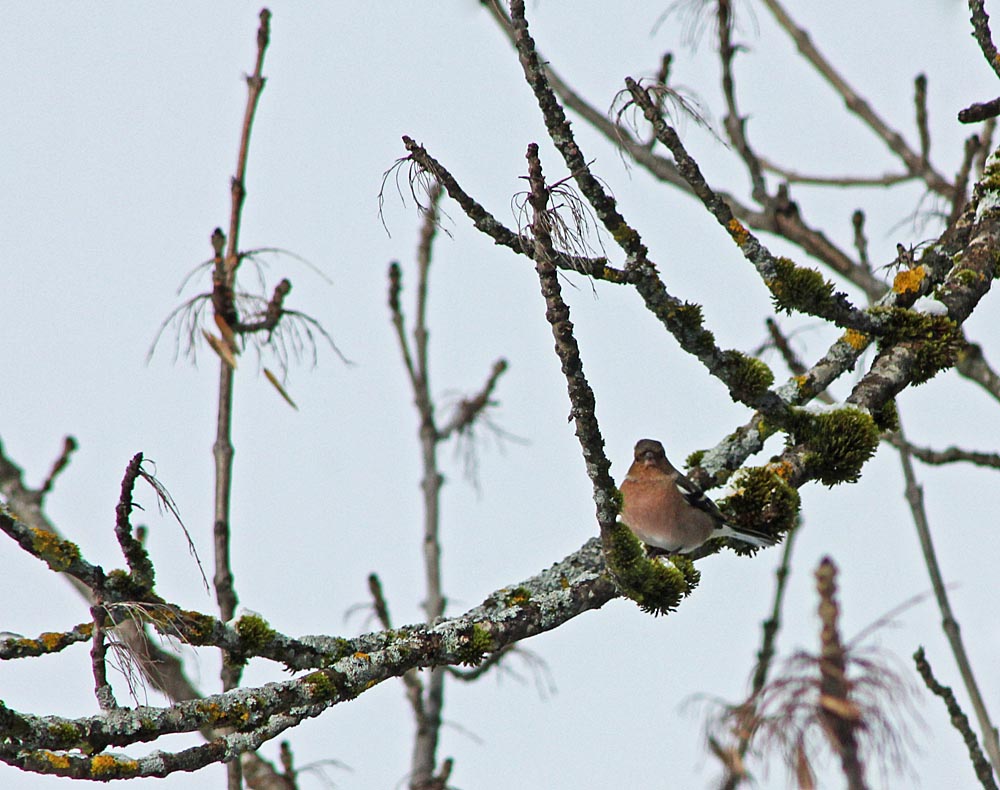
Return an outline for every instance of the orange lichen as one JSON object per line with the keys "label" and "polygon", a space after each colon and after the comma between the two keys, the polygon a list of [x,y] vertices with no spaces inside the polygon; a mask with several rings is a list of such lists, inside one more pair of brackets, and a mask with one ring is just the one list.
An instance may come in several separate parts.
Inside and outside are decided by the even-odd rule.
{"label": "orange lichen", "polygon": [[848,329],[844,334],[841,339],[848,344],[854,349],[859,351],[865,348],[870,341],[870,337],[866,334],[853,329]]}
{"label": "orange lichen", "polygon": [[742,247],[747,241],[749,237],[749,233],[743,225],[737,220],[734,218],[727,223],[727,228],[731,236],[737,245]]}
{"label": "orange lichen", "polygon": [[900,271],[894,278],[892,290],[896,293],[900,294],[917,293],[926,274],[925,269],[921,264],[911,269]]}

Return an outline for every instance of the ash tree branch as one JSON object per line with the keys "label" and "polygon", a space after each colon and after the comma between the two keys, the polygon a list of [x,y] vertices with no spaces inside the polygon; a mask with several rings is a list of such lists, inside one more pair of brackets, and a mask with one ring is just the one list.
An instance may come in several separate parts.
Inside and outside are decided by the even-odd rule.
{"label": "ash tree branch", "polygon": [[547,81],[525,18],[523,0],[512,0],[511,11],[514,38],[525,77],[535,96],[551,139],[584,196],[593,208],[598,218],[627,256],[625,270],[629,281],[641,295],[647,307],[675,337],[684,350],[696,356],[710,372],[725,383],[733,399],[763,410],[781,409],[781,405],[767,388],[774,377],[761,362],[747,360],[740,352],[720,350],[716,345],[712,334],[703,327],[700,307],[682,302],[667,292],[639,234],[617,210],[615,201],[592,173],[574,137],[564,112]]}
{"label": "ash tree branch", "polygon": [[[737,50],[732,41],[734,22],[734,15],[730,0],[716,0],[716,27],[718,39],[718,49],[722,70],[722,87],[727,107],[727,114],[724,120],[727,135],[746,166],[751,182],[751,194],[754,200],[764,206],[770,207],[774,204],[768,195],[761,162],[750,145],[745,132],[746,119],[739,113],[735,92],[735,81],[733,75],[733,60]],[[698,191],[683,172],[683,166],[676,156],[676,152],[671,149],[678,164],[678,169],[692,187],[697,196]],[[653,110],[656,116],[663,117],[662,109],[654,106]]]}
{"label": "ash tree branch", "polygon": [[[485,603],[456,618],[345,640],[303,638],[302,643],[328,644],[330,652],[315,664],[324,667],[297,679],[267,684],[256,689],[238,688],[200,700],[178,703],[167,708],[118,709],[113,715],[66,719],[30,716],[4,707],[0,711],[0,760],[32,771],[84,778],[114,778],[120,776],[163,776],[178,770],[189,770],[235,756],[243,750],[252,749],[305,719],[317,716],[329,707],[350,700],[384,680],[418,667],[480,663],[488,653],[551,629],[584,612],[600,607],[618,595],[605,570],[599,543],[592,540],[580,550],[540,574],[517,585],[522,594],[512,602],[505,587],[489,597]],[[241,731],[213,739],[208,745],[176,753],[156,752],[154,758],[129,759],[110,756],[99,761],[58,760],[65,750],[85,747],[96,754],[107,748],[153,741],[166,734],[192,731],[208,725],[215,727],[238,727]]]}

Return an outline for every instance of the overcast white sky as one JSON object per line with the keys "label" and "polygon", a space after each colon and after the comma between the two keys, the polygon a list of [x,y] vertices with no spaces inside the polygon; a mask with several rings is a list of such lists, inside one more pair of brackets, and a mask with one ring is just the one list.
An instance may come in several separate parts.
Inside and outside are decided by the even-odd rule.
{"label": "overcast white sky", "polygon": [[[389,188],[383,228],[376,203],[383,172],[403,153],[402,133],[423,142],[489,210],[512,225],[511,196],[523,188],[525,146],[538,140],[549,179],[565,177],[509,45],[475,0],[383,3],[274,3],[266,85],[252,143],[242,247],[284,247],[321,269],[332,285],[289,256],[270,258],[267,280],[292,279],[288,306],[319,318],[356,366],[347,368],[322,346],[317,369],[299,364],[287,382],[300,411],[288,409],[247,358],[238,373],[235,416],[234,573],[241,602],[287,634],[358,634],[374,625],[344,612],[367,599],[366,574],[379,572],[396,622],[417,622],[422,594],[417,422],[386,311],[386,267],[395,258],[412,287],[417,214]],[[171,492],[209,565],[217,360],[203,348],[196,366],[173,358],[172,335],[144,362],[160,322],[182,300],[207,287],[204,277],[177,295],[183,276],[211,254],[210,233],[229,219],[229,189],[260,7],[257,3],[7,4],[0,67],[2,289],[5,387],[0,388],[0,442],[37,485],[70,433],[81,447],[45,505],[48,514],[94,563],[121,565],[112,519],[123,469],[134,452],[144,451]],[[708,787],[719,770],[702,745],[703,706],[686,704],[699,695],[737,702],[745,691],[771,596],[778,549],[748,561],[727,553],[702,562],[703,584],[676,614],[656,620],[617,600],[525,645],[547,663],[546,691],[507,675],[447,689],[441,756],[454,756],[453,785],[464,788],[551,787]],[[445,588],[454,614],[564,557],[596,532],[594,510],[532,266],[476,234],[458,209],[449,205],[434,259],[430,303],[432,390],[443,406],[480,387],[496,357],[509,359],[495,421],[529,444],[481,445],[479,493],[462,479],[461,457],[447,450],[443,526]],[[622,479],[636,438],[659,437],[678,464],[692,450],[712,446],[749,417],[645,312],[632,291],[576,280],[567,292],[616,478]],[[921,70],[929,75],[933,162],[946,175],[956,171],[967,130],[952,120],[962,106],[996,96],[995,82],[970,36],[966,6],[955,1],[852,3],[797,3],[791,10],[856,87],[913,142],[912,79]],[[804,518],[778,645],[783,655],[817,645],[812,569],[828,553],[842,567],[843,632],[849,636],[892,607],[928,588],[894,452],[882,448],[856,486],[803,488]],[[751,351],[765,338],[766,290],[725,235],[691,200],[657,186],[576,121],[581,145],[647,243],[672,293],[700,304],[721,345]],[[796,54],[763,9],[752,20],[742,3],[741,102],[760,152],[789,166],[827,173],[881,173],[898,167]],[[676,15],[651,32],[667,3],[530,2],[532,32],[546,58],[596,105],[606,108],[626,77],[652,73],[666,48],[676,53],[675,81],[698,91],[718,118],[717,68],[707,46],[692,52]],[[919,469],[944,571],[986,699],[998,716],[996,477],[970,468]],[[353,769],[327,771],[338,787],[395,787],[408,770],[412,722],[400,683],[388,682],[288,734],[299,765],[333,758]],[[951,372],[899,398],[904,421],[915,443],[996,451],[1000,432],[995,403]],[[866,209],[874,261],[891,261],[896,242],[917,243],[934,233],[908,223],[921,191],[909,185],[890,192],[792,191],[812,221],[849,249],[852,210]],[[70,628],[89,616],[70,586],[9,543],[2,551],[0,630],[29,634]],[[76,716],[96,711],[86,646],[55,656],[0,665],[0,698],[15,710]],[[973,786],[973,773],[939,703],[922,695],[911,768],[923,788]],[[179,530],[142,490],[160,594],[187,607],[214,613]],[[910,609],[872,638],[909,673],[909,655],[923,643],[943,683],[960,685],[931,601]],[[732,155],[690,123],[683,133],[710,182],[745,194],[746,180]],[[966,327],[1000,365],[1000,324],[994,292]],[[805,360],[815,359],[835,336],[815,322],[785,319]],[[0,767],[4,788],[50,788],[67,782]],[[205,692],[217,691],[217,658],[207,651],[191,666]],[[260,661],[244,675],[248,685],[286,676]],[[784,788],[784,772],[775,767],[758,786]],[[221,768],[198,775],[199,786],[221,786]],[[179,775],[154,786],[190,787],[191,777]],[[799,251],[775,241],[771,248],[806,262]],[[827,785],[842,783],[830,766]]]}

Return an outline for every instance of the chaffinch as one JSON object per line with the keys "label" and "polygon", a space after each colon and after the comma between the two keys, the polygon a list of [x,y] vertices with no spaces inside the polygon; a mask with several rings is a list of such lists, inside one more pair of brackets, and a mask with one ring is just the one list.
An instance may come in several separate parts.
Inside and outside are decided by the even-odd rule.
{"label": "chaffinch", "polygon": [[735,527],[727,523],[719,508],[695,484],[673,467],[666,457],[662,444],[657,440],[643,439],[635,445],[633,462],[620,488],[623,498],[620,518],[642,542],[675,553],[689,552],[712,538],[732,538],[759,547],[774,546],[775,539],[762,533]]}

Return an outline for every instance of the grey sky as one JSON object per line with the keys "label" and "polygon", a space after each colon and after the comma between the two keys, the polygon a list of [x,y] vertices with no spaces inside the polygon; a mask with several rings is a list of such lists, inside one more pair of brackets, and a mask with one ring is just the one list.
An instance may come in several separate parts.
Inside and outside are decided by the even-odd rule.
{"label": "grey sky", "polygon": [[[268,257],[268,284],[288,276],[294,287],[287,305],[319,318],[356,367],[346,367],[321,345],[319,366],[297,365],[287,383],[300,411],[286,407],[246,355],[238,373],[235,416],[234,571],[241,602],[287,634],[354,634],[375,626],[344,612],[367,599],[366,574],[380,573],[396,622],[416,622],[422,593],[416,418],[385,307],[387,264],[400,260],[410,315],[417,214],[388,182],[383,226],[377,214],[382,173],[403,153],[402,133],[418,139],[496,216],[512,225],[511,196],[524,188],[525,146],[538,140],[549,180],[565,177],[511,49],[475,1],[384,2],[274,3],[266,85],[251,146],[242,247],[285,247],[324,271],[332,285],[290,257]],[[81,447],[46,504],[48,514],[94,563],[122,564],[113,532],[114,509],[124,465],[139,449],[152,458],[209,565],[216,360],[202,347],[196,367],[174,357],[169,330],[148,367],[144,360],[161,321],[183,300],[206,287],[204,276],[176,295],[184,275],[211,255],[209,234],[228,221],[229,193],[259,3],[10,4],[0,62],[4,345],[0,439],[34,484],[43,478],[69,432]],[[465,788],[538,787],[707,787],[719,770],[701,745],[704,707],[682,704],[697,695],[737,702],[744,693],[771,596],[778,549],[747,561],[727,552],[702,562],[703,583],[674,615],[654,620],[620,600],[524,645],[545,661],[558,692],[540,697],[526,665],[513,661],[525,684],[507,676],[447,687],[442,755],[455,757],[454,785]],[[479,457],[480,494],[463,481],[460,455],[447,453],[443,527],[445,589],[455,613],[569,555],[597,531],[589,484],[567,416],[569,407],[532,266],[478,235],[448,202],[433,264],[430,304],[432,388],[442,408],[481,386],[497,356],[509,359],[494,420],[530,444],[499,447],[487,433]],[[692,450],[712,446],[748,417],[718,383],[662,333],[634,293],[577,279],[567,293],[616,479],[624,474],[636,438],[660,438],[677,465]],[[947,175],[957,170],[966,129],[951,120],[962,106],[994,97],[997,86],[969,34],[966,8],[958,3],[845,2],[792,9],[819,45],[861,92],[913,142],[912,78],[928,73],[934,162]],[[828,553],[842,568],[843,631],[849,636],[907,597],[928,589],[895,455],[883,447],[855,486],[803,488],[804,518],[779,645],[783,654],[817,645],[812,569]],[[721,345],[750,351],[764,339],[768,294],[730,241],[693,201],[655,185],[576,120],[581,145],[645,240],[674,294],[701,303]],[[898,167],[803,63],[763,10],[741,28],[752,53],[737,60],[752,138],[767,155],[789,166],[832,174],[881,173]],[[666,3],[545,2],[527,7],[538,49],[586,96],[605,109],[627,76],[650,74],[664,49],[676,52],[674,80],[699,92],[718,119],[717,68],[707,46],[687,49],[676,16],[650,33]],[[996,615],[996,477],[972,468],[919,469],[946,579],[989,705],[1000,715]],[[412,721],[400,684],[391,681],[289,733],[298,764],[336,758],[354,771],[329,770],[338,787],[396,787],[408,769]],[[899,399],[904,421],[915,443],[997,451],[997,409],[973,385],[948,372]],[[866,209],[874,261],[891,261],[897,241],[912,244],[932,235],[906,222],[921,193],[909,185],[890,192],[793,192],[815,223],[849,248],[852,210]],[[69,586],[10,544],[3,549],[1,629],[31,635],[84,622],[88,611]],[[96,711],[86,648],[0,666],[0,697],[15,710],[81,715]],[[214,613],[179,530],[142,491],[160,594],[191,608]],[[915,729],[914,769],[924,787],[972,786],[972,772],[938,702],[922,695],[927,730]],[[923,643],[943,683],[959,685],[933,602],[927,600],[873,637],[909,671],[909,655]],[[711,183],[745,193],[745,178],[733,155],[690,122],[683,135]],[[1000,324],[993,292],[966,328],[1000,364]],[[812,320],[783,319],[807,361],[835,337]],[[0,785],[47,789],[58,782],[0,766]],[[192,665],[205,691],[217,690],[217,658],[207,651]],[[279,668],[255,661],[244,676],[247,685],[285,677]],[[199,786],[220,786],[220,768],[199,775]],[[155,787],[189,787],[191,777],[175,775]],[[777,765],[760,787],[786,786]],[[806,262],[799,251],[775,241],[771,248]]]}

